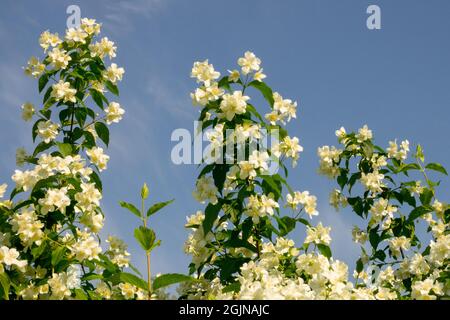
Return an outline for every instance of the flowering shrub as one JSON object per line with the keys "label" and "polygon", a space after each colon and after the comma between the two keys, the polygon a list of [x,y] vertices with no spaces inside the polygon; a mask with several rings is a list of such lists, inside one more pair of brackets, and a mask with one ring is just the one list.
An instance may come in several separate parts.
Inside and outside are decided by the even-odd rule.
{"label": "flowering shrub", "polygon": [[[38,108],[29,103],[22,105],[22,118],[26,121],[35,120],[32,130],[33,141],[40,140],[31,155],[21,148],[17,153],[17,165],[27,166],[26,170],[16,170],[11,179],[16,183],[10,198],[0,202],[0,296],[4,299],[103,299],[127,297],[127,274],[122,271],[130,266],[127,246],[120,240],[111,236],[106,240],[107,246],[102,248],[98,233],[104,225],[104,214],[101,209],[102,185],[99,173],[107,168],[108,158],[100,144],[109,145],[109,125],[120,121],[124,113],[119,103],[110,101],[106,94],[118,95],[117,83],[122,79],[125,70],[113,63],[106,65],[106,58],[112,59],[117,55],[114,43],[105,37],[97,41],[101,26],[93,20],[84,18],[79,28],[67,30],[63,40],[57,34],[46,31],[40,36],[39,42],[46,55],[42,60],[32,56],[24,72],[38,80],[39,92],[44,92],[42,106]],[[3,197],[7,186],[0,186],[0,196]]]}
{"label": "flowering shrub", "polygon": [[[286,125],[297,116],[297,103],[273,91],[266,83],[260,59],[248,51],[238,61],[239,68],[222,77],[207,60],[194,63],[191,75],[200,86],[191,94],[193,103],[201,107],[199,120],[210,144],[203,156],[204,161],[192,196],[206,208],[188,217],[186,226],[190,232],[183,250],[192,257],[188,276],[180,274],[151,275],[151,252],[161,244],[147,219],[173,201],[155,203],[146,210],[145,203],[150,194],[146,184],[141,188],[141,207],[123,201],[119,204],[138,217],[142,225],[135,229],[134,237],[145,252],[147,263],[146,281],[130,262],[127,246],[122,240],[109,235],[104,246],[98,234],[103,227],[105,216],[100,206],[102,195],[101,172],[107,169],[109,158],[102,149],[109,144],[109,125],[120,122],[125,112],[118,103],[110,100],[119,94],[117,83],[122,80],[124,69],[106,61],[116,57],[116,46],[107,37],[97,40],[102,25],[85,17],[78,28],[67,29],[64,39],[46,30],[38,40],[46,55],[42,60],[32,56],[25,68],[26,74],[38,79],[38,90],[43,93],[42,107],[36,107],[30,103],[22,104],[22,118],[26,121],[34,120],[32,138],[39,141],[32,153],[20,148],[16,155],[18,168],[12,177],[15,184],[8,199],[3,199],[7,189],[7,184],[0,185],[0,299],[173,299],[163,290],[166,286],[179,283],[179,298],[186,299],[445,299],[450,297],[450,235],[449,230],[450,206],[436,199],[439,183],[428,178],[430,170],[447,175],[447,171],[439,163],[426,163],[421,146],[417,146],[413,162],[408,162],[409,141],[391,141],[386,149],[374,145],[372,132],[366,125],[356,133],[347,133],[344,128],[335,131],[342,148],[324,146],[319,148],[319,173],[337,181],[338,187],[330,194],[330,203],[337,209],[348,206],[364,221],[364,225],[353,229],[353,240],[361,245],[361,254],[353,274],[355,281],[349,278],[349,266],[332,257],[330,227],[311,221],[317,214],[315,196],[306,191],[295,191],[286,181],[288,176],[287,159],[295,167],[303,150],[298,138],[289,136]],[[305,239],[298,247],[288,235],[299,225],[305,228]],[[249,96],[253,91],[267,106],[265,115],[261,115]]]}
{"label": "flowering shrub", "polygon": [[[391,141],[386,149],[374,144],[371,130],[366,125],[357,132],[347,134],[344,128],[337,130],[336,135],[343,149],[326,146],[317,149],[320,160],[320,172],[337,181],[339,187],[330,194],[330,203],[335,207],[350,205],[353,211],[368,223],[363,230],[357,227],[352,231],[354,241],[361,244],[361,258],[357,261],[355,275],[358,281],[363,281],[369,286],[378,285],[389,289],[393,298],[433,299],[440,298],[448,298],[450,294],[450,272],[448,264],[450,256],[450,206],[437,200],[436,189],[440,183],[430,179],[428,172],[434,171],[447,176],[447,171],[439,163],[426,163],[421,145],[417,146],[412,162],[407,161],[410,150],[408,139],[399,144],[395,141]],[[416,229],[423,227],[432,239],[427,243]],[[378,278],[370,277],[367,270],[379,271]]]}
{"label": "flowering shrub", "polygon": [[[259,59],[251,52],[238,60],[241,70],[234,70],[219,80],[220,75],[208,61],[195,62],[191,75],[201,84],[191,96],[194,102],[202,107],[199,120],[203,121],[203,128],[213,127],[206,135],[214,150],[211,154],[216,162],[205,165],[200,173],[193,196],[201,203],[208,202],[204,214],[201,210],[188,218],[187,227],[191,232],[185,244],[185,252],[193,256],[189,273],[196,273],[198,282],[185,282],[179,289],[181,297],[192,299],[432,299],[448,297],[450,288],[448,264],[450,244],[448,231],[449,207],[435,199],[435,188],[439,184],[427,178],[426,169],[448,174],[442,166],[435,163],[425,164],[422,149],[418,146],[415,163],[405,163],[409,149],[409,141],[403,141],[399,147],[394,141],[386,151],[372,143],[372,131],[365,126],[356,133],[347,134],[343,128],[336,132],[340,142],[346,146],[343,150],[327,146],[318,149],[320,160],[319,173],[337,180],[340,189],[333,190],[329,202],[337,208],[350,204],[355,213],[370,220],[365,231],[355,228],[353,232],[355,241],[364,244],[368,239],[371,246],[370,255],[362,245],[363,256],[357,261],[353,282],[348,277],[349,269],[346,264],[331,257],[330,242],[330,228],[319,223],[314,227],[304,216],[316,216],[316,198],[307,192],[294,191],[286,182],[288,171],[283,162],[291,157],[295,165],[302,150],[297,138],[290,138],[284,127],[285,123],[296,117],[296,104],[274,92],[262,81],[266,77],[262,72]],[[268,148],[245,153],[245,158],[226,162],[221,149],[248,149],[253,140],[261,139],[260,128],[281,131],[281,141]],[[269,104],[269,112],[262,117],[244,93],[252,87],[260,91]],[[414,229],[419,220],[426,221],[434,239],[424,248]],[[298,223],[306,225],[306,237],[300,247],[286,237]],[[407,177],[413,169],[424,174],[426,186],[417,181],[397,182],[393,179],[402,174]],[[285,175],[267,172],[269,160],[278,162]],[[359,180],[362,196],[350,196],[352,189]],[[292,215],[283,215],[280,207],[287,207],[293,210]],[[400,214],[400,209],[408,206],[412,207],[408,216]],[[357,172],[351,173],[353,159],[357,159]],[[232,134],[226,134],[226,129],[233,129]],[[288,192],[283,198],[284,186]],[[396,205],[389,203],[393,200],[397,201]]]}

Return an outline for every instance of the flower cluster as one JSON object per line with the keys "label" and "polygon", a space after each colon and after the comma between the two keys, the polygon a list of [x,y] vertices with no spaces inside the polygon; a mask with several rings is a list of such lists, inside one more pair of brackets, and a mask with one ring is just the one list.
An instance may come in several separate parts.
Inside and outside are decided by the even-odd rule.
{"label": "flower cluster", "polygon": [[[0,274],[4,288],[9,288],[9,292],[0,289],[0,298],[29,299],[78,299],[123,298],[120,275],[129,264],[129,254],[119,239],[109,238],[110,249],[103,252],[98,235],[104,225],[104,214],[100,206],[102,187],[99,172],[106,169],[109,158],[98,144],[98,138],[107,145],[109,141],[108,125],[121,121],[124,111],[117,102],[110,102],[105,95],[107,91],[118,96],[117,82],[123,78],[124,70],[113,63],[108,68],[105,64],[105,57],[113,58],[117,55],[114,43],[105,37],[95,43],[95,38],[100,32],[101,26],[92,19],[83,18],[79,28],[68,29],[63,39],[58,34],[45,31],[40,37],[39,42],[47,56],[41,60],[33,56],[25,68],[25,73],[39,80],[39,92],[45,91],[42,108],[27,102],[21,106],[23,121],[35,120],[32,132],[33,141],[38,137],[41,141],[29,155],[23,148],[16,151],[17,164],[27,168],[15,170],[12,179],[15,184],[9,200],[0,201]],[[2,184],[0,188],[0,199],[4,196],[8,185]],[[102,279],[98,291],[91,279]],[[91,108],[94,104],[104,113],[103,117]],[[111,294],[100,294],[106,292],[106,286]]]}
{"label": "flower cluster", "polygon": [[[207,203],[206,209],[188,218],[187,228],[191,231],[185,244],[185,252],[193,257],[189,273],[197,273],[200,279],[194,283],[185,283],[179,288],[180,296],[188,298],[273,298],[274,282],[264,284],[268,288],[260,288],[258,293],[250,293],[252,283],[269,277],[260,273],[260,278],[250,278],[251,270],[260,264],[275,266],[273,250],[282,254],[298,254],[292,242],[281,237],[292,231],[297,223],[308,224],[308,241],[327,251],[330,239],[325,232],[329,230],[321,225],[313,228],[302,216],[306,214],[310,218],[318,214],[316,207],[317,199],[307,191],[293,191],[283,176],[270,168],[275,163],[287,173],[284,161],[290,158],[294,167],[303,149],[298,138],[289,136],[284,126],[292,119],[296,117],[297,103],[285,98],[266,85],[260,59],[250,52],[245,52],[244,56],[238,59],[239,70],[229,71],[229,75],[222,77],[207,60],[194,63],[191,75],[201,85],[191,95],[194,104],[201,106],[199,121],[204,121],[202,129],[208,129],[205,135],[210,144],[209,157],[203,158],[206,164],[199,176],[193,196],[201,203]],[[265,116],[261,116],[257,110],[250,102],[250,89],[260,91],[271,109]],[[241,290],[228,290],[223,294],[222,289],[236,282],[241,282]],[[264,144],[264,139],[276,132],[279,136],[269,145]],[[291,208],[290,215],[283,215],[283,206]],[[283,186],[289,190],[283,201]],[[272,232],[280,236],[272,241]],[[280,279],[283,287],[288,279]],[[295,279],[289,286],[294,286]]]}
{"label": "flower cluster", "polygon": [[[447,175],[447,171],[439,163],[425,163],[422,147],[418,145],[412,162],[407,163],[410,150],[409,140],[403,140],[399,146],[396,140],[389,142],[389,146],[385,149],[373,143],[373,133],[366,124],[355,133],[347,133],[343,127],[335,132],[339,142],[343,145],[342,149],[326,146],[319,148],[320,172],[336,179],[340,189],[335,189],[330,196],[330,202],[337,208],[349,205],[356,214],[368,220],[364,230],[356,225],[352,232],[353,240],[361,246],[361,256],[356,265],[355,278],[363,281],[366,286],[390,288],[389,296],[396,298],[425,299],[435,299],[448,297],[449,288],[448,265],[450,254],[449,230],[450,206],[438,200],[436,189],[439,183],[430,180],[428,171],[433,171]],[[432,239],[426,244],[422,239],[423,233],[415,228],[423,228],[429,232]],[[379,275],[375,280],[370,274],[374,269],[379,270]],[[353,190],[362,190],[364,194],[358,195]],[[374,297],[380,298],[379,294]]]}

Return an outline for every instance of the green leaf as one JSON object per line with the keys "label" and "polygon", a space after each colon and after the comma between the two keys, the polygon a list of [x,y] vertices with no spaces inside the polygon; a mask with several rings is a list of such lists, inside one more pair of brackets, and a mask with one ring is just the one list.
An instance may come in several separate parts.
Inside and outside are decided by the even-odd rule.
{"label": "green leaf", "polygon": [[409,215],[408,219],[409,221],[413,221],[418,218],[427,213],[433,211],[423,206],[421,206],[412,210]]}
{"label": "green leaf", "polygon": [[174,202],[174,199],[168,201],[157,203],[155,204],[150,207],[147,212],[147,217],[149,217],[157,212],[166,206]]}
{"label": "green leaf", "polygon": [[284,237],[286,235],[295,229],[296,221],[297,220],[288,216],[285,216],[281,218],[277,218],[278,226],[280,232],[280,236]]}
{"label": "green leaf", "polygon": [[235,292],[239,292],[241,287],[241,286],[240,282],[235,282],[229,285],[228,285],[222,289],[222,293]]}
{"label": "green leaf", "polygon": [[54,145],[54,142],[52,141],[48,143],[46,143],[43,141],[36,146],[36,147],[33,153],[33,157],[36,157],[39,153],[48,149]]}
{"label": "green leaf", "polygon": [[97,189],[101,192],[102,192],[102,182],[98,174],[94,171],[93,170],[90,176],[90,181],[94,183]]}
{"label": "green leaf", "polygon": [[272,89],[263,82],[262,82],[255,80],[248,84],[248,86],[251,86],[257,89],[261,92],[264,97],[268,102],[271,108],[274,104],[274,101]]}
{"label": "green leaf", "polygon": [[433,197],[433,191],[430,189],[426,188],[425,187],[419,197],[423,205],[429,205]]}
{"label": "green leaf", "polygon": [[122,201],[119,202],[119,203],[121,207],[128,209],[129,211],[138,217],[141,218],[141,214],[139,210],[133,204]]}
{"label": "green leaf", "polygon": [[448,175],[447,171],[446,170],[441,164],[437,163],[428,163],[425,168],[431,170],[436,171],[442,173],[446,175]]}
{"label": "green leaf", "polygon": [[6,272],[2,272],[4,273],[0,273],[0,283],[2,287],[3,295],[3,296],[5,300],[9,300],[9,296],[10,280]]}
{"label": "green leaf", "polygon": [[189,276],[182,274],[172,273],[170,274],[164,274],[156,278],[153,282],[152,289],[155,290],[174,284],[182,282],[190,281],[194,281],[195,279]]}
{"label": "green leaf", "polygon": [[135,229],[134,234],[135,237],[138,242],[145,251],[151,251],[155,243],[156,236],[155,235],[154,231],[150,229],[143,226],[139,226],[141,227]]}
{"label": "green leaf", "polygon": [[380,237],[377,232],[378,231],[378,227],[375,228],[370,230],[369,233],[369,241],[373,248],[375,249],[377,248],[380,241]]}
{"label": "green leaf", "polygon": [[209,203],[206,208],[205,211],[205,218],[202,225],[203,226],[204,234],[206,235],[211,230],[214,223],[217,218],[222,206],[220,202],[216,203],[218,204],[213,204]]}
{"label": "green leaf", "polygon": [[229,167],[228,165],[224,164],[217,164],[214,168],[212,172],[214,183],[218,190],[221,192],[223,188],[224,183],[226,179],[226,175],[228,171]]}
{"label": "green leaf", "polygon": [[38,82],[38,86],[39,92],[40,94],[45,87],[49,80],[49,78],[48,74],[44,74],[39,78]]}
{"label": "green leaf", "polygon": [[224,88],[228,90],[228,91],[232,91],[229,80],[228,76],[224,76],[223,78],[219,80],[218,85],[219,88]]}
{"label": "green leaf", "polygon": [[68,156],[72,154],[72,145],[68,143],[57,143],[58,149],[60,152],[64,157]]}
{"label": "green leaf", "polygon": [[265,120],[264,119],[259,113],[253,105],[249,104],[247,104],[247,111],[248,111],[252,114],[256,116],[262,123],[265,123]]}
{"label": "green leaf", "polygon": [[356,269],[357,273],[360,273],[363,269],[363,264],[361,258],[357,260],[356,265]]}
{"label": "green leaf", "polygon": [[102,110],[104,109],[103,102],[102,94],[96,90],[95,89],[91,89],[89,90],[90,92],[93,100]]}
{"label": "green leaf", "polygon": [[107,89],[112,93],[117,96],[119,95],[119,92],[118,87],[109,81],[106,81],[105,84]]}
{"label": "green leaf", "polygon": [[66,247],[59,247],[52,251],[52,255],[51,262],[52,266],[56,266],[63,258],[66,251]]}
{"label": "green leaf", "polygon": [[96,122],[95,125],[95,130],[99,137],[105,144],[107,147],[109,143],[109,130],[107,126],[102,122]]}
{"label": "green leaf", "polygon": [[74,290],[75,292],[75,299],[78,300],[88,300],[88,295],[81,289],[78,288]]}
{"label": "green leaf", "polygon": [[273,193],[274,197],[276,201],[281,197],[281,191],[282,187],[280,182],[279,181],[275,181],[272,176],[268,175],[261,176],[261,177],[263,181],[261,185],[265,193],[268,194]]}
{"label": "green leaf", "polygon": [[37,136],[37,133],[38,125],[40,122],[45,121],[45,120],[41,118],[42,119],[38,119],[34,124],[32,130],[32,135],[33,141],[34,143]]}
{"label": "green leaf", "polygon": [[133,274],[125,272],[121,272],[120,275],[120,280],[127,283],[131,284],[143,290],[148,291],[148,286],[147,282]]}
{"label": "green leaf", "polygon": [[318,244],[317,246],[322,255],[328,258],[331,258],[332,254],[330,247],[324,244]]}

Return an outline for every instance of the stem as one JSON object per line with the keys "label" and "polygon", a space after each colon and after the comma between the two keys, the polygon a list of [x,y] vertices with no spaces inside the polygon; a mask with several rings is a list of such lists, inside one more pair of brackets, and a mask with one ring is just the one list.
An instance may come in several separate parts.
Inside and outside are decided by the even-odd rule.
{"label": "stem", "polygon": [[[146,251],[147,269],[147,275],[148,295],[148,300],[151,300],[151,287],[152,289],[151,282],[151,269],[150,252],[148,251]],[[147,228],[147,220],[144,216],[144,199],[142,199],[141,202],[141,214],[144,227]]]}
{"label": "stem", "polygon": [[72,110],[71,116],[70,133],[70,141],[72,145],[74,144],[73,137],[73,132],[74,118],[75,108],[73,104],[71,108]]}

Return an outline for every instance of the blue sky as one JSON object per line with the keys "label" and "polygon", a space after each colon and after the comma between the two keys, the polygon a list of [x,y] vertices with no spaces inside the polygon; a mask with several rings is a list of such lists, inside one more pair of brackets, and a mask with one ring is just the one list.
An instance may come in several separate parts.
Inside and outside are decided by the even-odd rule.
{"label": "blue sky", "polygon": [[[30,124],[20,120],[20,105],[27,100],[36,103],[42,99],[38,96],[36,82],[24,75],[21,68],[31,55],[41,55],[38,38],[43,29],[63,33],[66,21],[66,7],[71,4],[79,4],[83,17],[94,18],[103,23],[103,35],[115,41],[118,47],[117,63],[126,69],[124,79],[120,84],[121,95],[119,101],[126,110],[125,120],[111,128],[110,160],[107,171],[102,174],[104,193],[103,206],[108,218],[104,234],[113,233],[123,238],[129,243],[135,264],[144,269],[144,256],[135,243],[131,233],[138,222],[118,205],[119,199],[137,203],[140,186],[145,181],[149,184],[152,202],[176,198],[174,203],[149,222],[162,240],[162,246],[154,252],[153,259],[153,272],[187,272],[188,257],[183,254],[182,246],[187,234],[184,229],[185,217],[203,208],[191,196],[198,170],[195,165],[173,165],[170,160],[170,152],[174,144],[170,140],[171,132],[177,128],[191,129],[199,111],[191,105],[189,94],[195,87],[195,82],[189,76],[193,61],[209,58],[221,73],[236,66],[236,59],[249,49],[262,59],[267,83],[284,96],[299,101],[298,120],[289,124],[290,134],[299,137],[304,150],[297,168],[290,173],[289,183],[297,190],[309,190],[318,197],[319,220],[332,227],[333,254],[353,266],[360,249],[351,242],[351,225],[362,222],[348,211],[337,213],[328,205],[328,194],[334,186],[332,182],[316,174],[318,163],[316,152],[318,146],[336,143],[334,131],[342,125],[353,131],[366,124],[373,130],[378,144],[387,146],[388,140],[407,139],[413,144],[422,143],[427,158],[450,168],[450,144],[448,124],[450,117],[450,40],[450,2],[444,0],[412,1],[317,0],[301,1],[234,0],[226,1],[139,0],[132,1],[2,1],[0,16],[0,144],[2,148],[0,159],[0,182],[9,182],[15,167],[15,151],[17,147],[32,148]],[[366,8],[371,4],[380,5],[382,15],[382,29],[374,31],[366,29]],[[442,201],[450,202],[449,179],[444,179],[439,195]],[[292,236],[300,244],[304,236],[300,231]]]}

